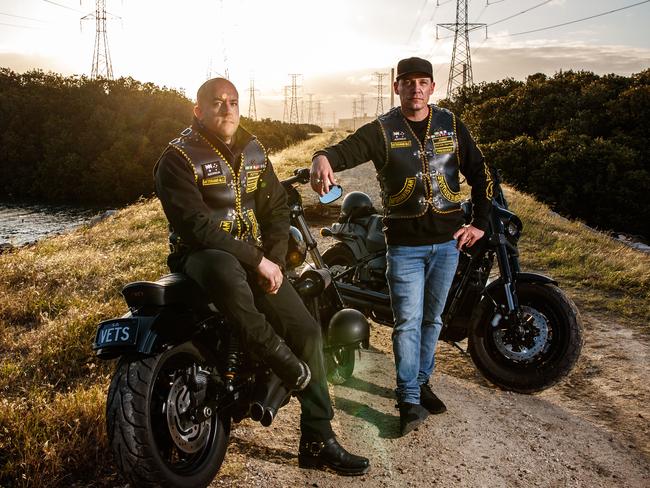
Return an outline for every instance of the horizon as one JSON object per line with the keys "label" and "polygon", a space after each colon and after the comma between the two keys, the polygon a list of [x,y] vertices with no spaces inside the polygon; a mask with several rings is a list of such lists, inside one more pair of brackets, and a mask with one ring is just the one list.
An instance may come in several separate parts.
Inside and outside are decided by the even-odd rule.
{"label": "horizon", "polygon": [[[397,5],[390,0],[333,0],[327,3],[286,0],[267,2],[256,0],[228,1],[193,0],[180,9],[173,0],[125,2],[107,1],[107,35],[115,78],[128,77],[181,91],[193,101],[197,87],[209,77],[227,74],[240,93],[241,115],[248,116],[250,78],[255,80],[257,118],[283,119],[284,87],[290,84],[290,73],[301,73],[298,83],[306,123],[309,94],[313,94],[313,113],[319,100],[322,105],[323,125],[330,125],[333,119],[351,118],[354,100],[365,98],[363,113],[373,116],[377,108],[377,89],[373,72],[387,73],[383,86],[383,110],[390,106],[390,69],[402,58],[416,55],[432,61],[436,86],[432,101],[445,98],[453,40],[450,32],[439,28],[440,40],[435,41],[435,23],[455,22],[455,3],[448,0],[408,0]],[[488,38],[482,28],[470,34],[470,42],[474,84],[512,78],[523,81],[528,75],[540,72],[550,76],[561,71],[590,71],[600,75],[612,73],[627,76],[650,67],[650,41],[644,33],[650,17],[650,3],[627,0],[614,3],[603,0],[495,1],[474,0],[469,2],[469,21],[488,23]],[[23,2],[0,0],[0,65],[21,73],[34,68],[69,75],[90,75],[96,24],[91,18],[79,30],[80,18],[95,9],[91,0],[78,3],[71,0],[30,0]],[[543,28],[636,4],[637,6],[557,28]],[[208,20],[223,17],[235,20],[222,24]]]}

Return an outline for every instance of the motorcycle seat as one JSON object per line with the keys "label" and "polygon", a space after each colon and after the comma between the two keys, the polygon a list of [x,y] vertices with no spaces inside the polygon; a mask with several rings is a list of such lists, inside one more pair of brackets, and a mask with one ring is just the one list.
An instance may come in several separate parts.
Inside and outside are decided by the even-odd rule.
{"label": "motorcycle seat", "polygon": [[154,282],[148,281],[140,281],[129,283],[123,288],[122,293],[129,307],[182,305],[195,306],[201,304],[204,306],[208,305],[209,300],[197,283],[188,276],[182,273],[172,273],[164,276]]}

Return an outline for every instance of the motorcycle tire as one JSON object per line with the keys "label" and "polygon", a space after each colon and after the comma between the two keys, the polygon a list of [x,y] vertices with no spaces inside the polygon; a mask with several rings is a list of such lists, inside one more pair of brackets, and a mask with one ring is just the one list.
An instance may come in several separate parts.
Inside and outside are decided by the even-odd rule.
{"label": "motorcycle tire", "polygon": [[[479,370],[488,380],[501,388],[521,393],[532,393],[544,390],[555,384],[568,374],[574,366],[579,356],[583,343],[581,318],[575,305],[562,290],[551,284],[518,283],[517,288],[517,295],[520,306],[527,320],[524,336],[520,342],[513,334],[509,339],[508,332],[492,325],[496,312],[493,301],[486,299],[482,302],[483,312],[480,320],[469,335],[468,349],[474,363]],[[496,291],[492,296],[500,303],[505,303],[505,296],[503,292]]]}
{"label": "motorcycle tire", "polygon": [[217,412],[205,421],[197,423],[182,413],[190,394],[182,373],[194,365],[202,365],[204,361],[202,355],[190,341],[152,357],[124,357],[119,363],[109,388],[107,404],[107,429],[109,442],[120,472],[131,486],[146,487],[162,486],[169,487],[190,487],[203,488],[210,484],[221,467],[226,451],[230,428],[230,417],[220,418]]}
{"label": "motorcycle tire", "polygon": [[334,385],[338,385],[343,384],[352,377],[355,365],[355,355],[356,349],[353,347],[342,347],[326,353],[327,373],[328,382]]}
{"label": "motorcycle tire", "polygon": [[[348,246],[340,242],[335,244],[324,252],[322,257],[324,262],[330,269],[331,274],[335,277],[356,264],[355,256]],[[342,280],[345,282],[352,282],[352,275]]]}

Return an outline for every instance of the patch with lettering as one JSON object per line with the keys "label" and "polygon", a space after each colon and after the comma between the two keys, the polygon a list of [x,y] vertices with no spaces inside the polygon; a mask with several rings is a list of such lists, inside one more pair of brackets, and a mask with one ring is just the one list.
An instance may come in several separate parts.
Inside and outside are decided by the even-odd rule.
{"label": "patch with lettering", "polygon": [[232,230],[233,225],[233,221],[229,220],[222,220],[219,225],[220,229],[225,231],[226,232],[230,233]]}
{"label": "patch with lettering", "polygon": [[264,160],[259,161],[253,160],[251,160],[246,162],[244,168],[246,171],[259,170],[264,169],[265,165],[265,164]]}
{"label": "patch with lettering", "polygon": [[247,171],[246,176],[246,192],[249,193],[254,192],[257,188],[258,181],[262,172],[261,170],[257,170],[253,171]]}
{"label": "patch with lettering", "polygon": [[391,141],[390,145],[391,149],[411,147],[412,145],[412,141],[410,140],[406,140],[402,141]]}
{"label": "patch with lettering", "polygon": [[455,139],[453,131],[440,130],[434,132],[430,135],[433,145],[435,153],[438,154],[447,154],[455,152]]}
{"label": "patch with lettering", "polygon": [[407,177],[405,181],[404,185],[400,191],[396,194],[389,197],[389,206],[397,206],[405,202],[411,195],[415,189],[416,181],[416,177]]}

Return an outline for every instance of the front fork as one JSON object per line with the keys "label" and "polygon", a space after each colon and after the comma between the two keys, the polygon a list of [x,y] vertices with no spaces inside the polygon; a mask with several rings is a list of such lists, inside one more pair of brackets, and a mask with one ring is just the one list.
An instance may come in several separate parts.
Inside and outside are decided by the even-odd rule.
{"label": "front fork", "polygon": [[508,325],[519,324],[519,304],[516,289],[516,281],[513,274],[519,272],[518,250],[507,239],[504,232],[503,223],[497,217],[493,217],[493,224],[497,230],[490,238],[496,240],[493,243],[496,249],[496,255],[506,300],[505,306],[502,305],[492,321],[492,326],[497,328],[503,317]]}

